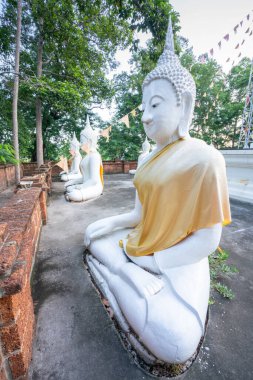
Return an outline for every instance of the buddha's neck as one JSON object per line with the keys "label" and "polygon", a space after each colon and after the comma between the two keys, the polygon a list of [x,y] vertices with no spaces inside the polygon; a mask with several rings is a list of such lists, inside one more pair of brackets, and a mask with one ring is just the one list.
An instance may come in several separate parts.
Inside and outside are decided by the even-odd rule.
{"label": "buddha's neck", "polygon": [[[177,134],[171,136],[165,141],[161,142],[157,142],[156,145],[158,151],[163,149],[164,147],[169,145],[182,138]],[[188,138],[191,136],[188,133],[187,134],[184,138]]]}

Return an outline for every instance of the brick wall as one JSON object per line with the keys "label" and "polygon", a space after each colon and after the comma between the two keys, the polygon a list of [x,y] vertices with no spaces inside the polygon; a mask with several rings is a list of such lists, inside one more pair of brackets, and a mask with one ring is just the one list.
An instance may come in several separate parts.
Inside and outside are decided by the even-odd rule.
{"label": "brick wall", "polygon": [[[0,192],[11,186],[15,184],[15,166],[10,164],[6,165],[0,165]],[[23,175],[23,171],[22,164],[20,168],[21,172],[21,178]]]}
{"label": "brick wall", "polygon": [[31,357],[32,341],[34,325],[34,319],[33,304],[31,294],[30,279],[36,250],[40,234],[42,223],[46,223],[46,196],[47,192],[38,187],[36,187],[25,190],[19,190],[0,210],[0,380],[25,380],[27,377],[27,371]]}
{"label": "brick wall", "polygon": [[34,172],[37,168],[38,167],[36,162],[32,162],[28,163],[23,163],[23,175],[26,176],[30,176],[34,174]]}
{"label": "brick wall", "polygon": [[[116,174],[127,173],[130,171],[128,170],[136,169],[137,167],[137,161],[130,161],[116,160],[114,161],[103,161],[103,165],[104,173],[107,174]],[[56,165],[52,167],[52,177],[59,179],[59,174],[62,170],[62,168],[61,168]],[[70,168],[70,163],[69,166]]]}
{"label": "brick wall", "polygon": [[130,171],[128,170],[136,169],[137,165],[137,161],[129,161],[117,160],[115,161],[103,161],[103,166],[105,175],[106,174],[112,174],[127,173]]}

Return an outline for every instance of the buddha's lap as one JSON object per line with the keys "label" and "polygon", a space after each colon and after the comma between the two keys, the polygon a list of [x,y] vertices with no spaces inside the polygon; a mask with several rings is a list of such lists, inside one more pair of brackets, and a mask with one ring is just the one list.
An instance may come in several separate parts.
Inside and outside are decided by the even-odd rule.
{"label": "buddha's lap", "polygon": [[126,238],[126,237],[130,230],[128,229],[123,229],[112,232],[112,233],[92,241],[89,250],[95,258],[113,272],[119,268],[120,266],[129,261],[123,250],[119,245],[119,240]]}
{"label": "buddha's lap", "polygon": [[[202,330],[200,325],[196,316],[176,294],[168,283],[161,291],[154,295],[145,299],[138,294],[133,287],[120,276],[114,273],[109,274],[108,268],[100,264],[98,267],[101,274],[106,280],[110,290],[116,299],[122,312],[135,331],[141,338],[144,344],[155,354],[160,356],[165,352],[168,357],[164,357],[164,360],[176,360],[173,356],[177,352],[179,356],[178,361],[186,359],[192,355],[195,351],[202,334]],[[177,349],[170,348],[172,342]],[[154,346],[152,342],[156,342]],[[160,345],[160,349],[156,348]]]}

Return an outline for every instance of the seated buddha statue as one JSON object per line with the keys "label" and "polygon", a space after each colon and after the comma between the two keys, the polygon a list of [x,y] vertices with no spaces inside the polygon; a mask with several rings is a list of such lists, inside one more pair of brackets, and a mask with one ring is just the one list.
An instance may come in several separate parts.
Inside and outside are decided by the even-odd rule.
{"label": "seated buddha statue", "polygon": [[65,196],[66,200],[71,201],[79,202],[89,200],[97,197],[101,195],[103,190],[103,169],[101,157],[97,149],[97,139],[98,137],[95,131],[91,128],[88,115],[87,117],[86,125],[81,133],[80,138],[81,147],[82,151],[86,153],[85,157],[82,160],[80,166],[82,174],[82,178],[68,181],[65,186]]}
{"label": "seated buddha statue", "polygon": [[70,170],[67,172],[64,171],[60,173],[61,179],[61,180],[66,182],[67,181],[75,179],[79,179],[83,177],[82,176],[80,169],[80,163],[82,158],[79,150],[80,148],[80,144],[76,137],[75,133],[74,133],[72,141],[70,143],[70,149],[69,151],[72,157],[72,162]]}
{"label": "seated buddha statue", "polygon": [[[146,138],[142,145],[142,151],[138,158],[137,168],[139,165],[148,154],[149,154],[150,150],[151,147],[149,142],[147,138],[146,136]],[[135,174],[136,172],[136,170],[132,169],[133,170],[129,170],[129,174]]]}
{"label": "seated buddha statue", "polygon": [[135,174],[134,183],[136,190],[135,206],[131,212],[102,219],[94,222],[88,226],[85,232],[84,242],[88,250],[86,260],[91,273],[97,285],[108,300],[119,325],[140,355],[145,349],[150,360],[167,363],[183,363],[194,355],[204,333],[208,306],[210,282],[208,257],[219,245],[223,225],[230,223],[230,208],[227,187],[225,163],[222,155],[213,147],[198,139],[189,137],[189,128],[192,118],[196,93],[195,83],[190,73],[182,66],[174,51],[172,28],[170,22],[167,34],[165,48],[154,70],[149,73],[143,82],[143,113],[142,120],[147,137],[156,143],[156,148],[142,160]]}

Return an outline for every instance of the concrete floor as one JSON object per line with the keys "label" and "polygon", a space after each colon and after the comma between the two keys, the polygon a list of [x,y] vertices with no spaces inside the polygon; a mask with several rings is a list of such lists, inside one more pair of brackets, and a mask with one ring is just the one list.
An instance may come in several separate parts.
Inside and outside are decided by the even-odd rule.
{"label": "concrete floor", "polygon": [[[151,377],[138,368],[123,347],[91,282],[82,260],[84,230],[88,224],[100,218],[125,212],[131,209],[134,203],[134,190],[130,176],[126,175],[105,176],[105,193],[98,199],[84,203],[67,203],[63,196],[63,183],[54,183],[53,192],[48,210],[48,224],[43,227],[33,279],[34,299],[37,318],[36,332],[34,340],[33,357],[30,369],[29,380],[130,380],[151,379]],[[249,380],[253,378],[253,332],[252,328],[253,306],[252,297],[253,281],[252,277],[253,259],[252,249],[253,217],[253,206],[245,203],[233,201],[232,206],[233,223],[224,229],[221,246],[231,253],[231,262],[237,266],[240,273],[225,281],[233,290],[236,296],[235,300],[229,302],[216,295],[216,303],[211,306],[210,319],[206,338],[197,359],[191,368],[179,378],[190,380],[214,380],[218,379],[241,380]]]}

